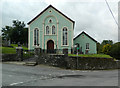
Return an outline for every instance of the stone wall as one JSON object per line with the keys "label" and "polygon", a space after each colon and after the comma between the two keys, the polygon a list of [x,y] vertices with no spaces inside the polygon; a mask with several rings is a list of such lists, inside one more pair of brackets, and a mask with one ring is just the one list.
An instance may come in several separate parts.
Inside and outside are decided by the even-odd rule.
{"label": "stone wall", "polygon": [[86,57],[68,57],[68,59],[67,59],[69,64],[68,65],[69,68],[71,69],[75,69],[90,70],[95,70],[110,69],[115,69],[120,68],[120,62],[116,61],[115,61],[111,58],[100,58]]}
{"label": "stone wall", "polygon": [[98,70],[111,69],[115,69],[120,68],[120,63],[119,61],[115,61],[111,58],[99,58],[83,57],[75,57],[64,55],[56,55],[58,54],[51,55],[53,54],[49,55],[51,54],[45,55],[47,54],[41,54],[37,60],[38,64],[44,64],[53,66],[60,67],[67,69],[73,69],[88,70]]}
{"label": "stone wall", "polygon": [[40,57],[37,59],[38,64],[44,64],[52,66],[66,68],[67,66],[67,61],[65,59],[66,56],[64,55],[57,55],[53,54],[52,56],[52,54],[48,55],[50,54],[45,55],[47,54],[43,54],[38,56]]}
{"label": "stone wall", "polygon": [[16,56],[18,55],[14,54],[2,54],[2,61],[16,61]]}

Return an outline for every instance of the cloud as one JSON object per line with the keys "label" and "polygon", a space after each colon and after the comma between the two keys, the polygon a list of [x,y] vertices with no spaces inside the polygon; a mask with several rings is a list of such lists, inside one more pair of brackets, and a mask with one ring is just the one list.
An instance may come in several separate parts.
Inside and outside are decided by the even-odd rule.
{"label": "cloud", "polygon": [[[76,36],[83,31],[87,32],[88,34],[94,38],[99,42],[102,42],[102,40],[107,39],[111,39],[115,42],[119,41],[118,40],[118,35],[117,25],[116,25],[114,20],[112,17],[104,0],[91,0],[93,1],[87,0],[73,0],[75,1],[61,0],[24,0],[4,0],[6,1],[2,2],[2,27],[4,27],[6,25],[12,25],[12,20],[17,19],[25,22],[26,23],[27,23],[42,11],[50,4],[51,4],[56,8],[69,17],[75,21],[75,25],[74,36]],[[109,3],[110,6],[113,12],[116,19],[118,18],[117,15],[118,17],[117,12],[118,14],[117,7],[118,9],[117,2],[118,0],[110,0]]]}

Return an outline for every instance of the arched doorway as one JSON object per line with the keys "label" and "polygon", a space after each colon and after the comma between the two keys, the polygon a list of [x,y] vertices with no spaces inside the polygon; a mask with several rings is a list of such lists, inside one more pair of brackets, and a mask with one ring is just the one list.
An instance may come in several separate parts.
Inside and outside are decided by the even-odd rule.
{"label": "arched doorway", "polygon": [[54,44],[53,40],[49,40],[48,42],[47,40],[47,53],[54,53]]}

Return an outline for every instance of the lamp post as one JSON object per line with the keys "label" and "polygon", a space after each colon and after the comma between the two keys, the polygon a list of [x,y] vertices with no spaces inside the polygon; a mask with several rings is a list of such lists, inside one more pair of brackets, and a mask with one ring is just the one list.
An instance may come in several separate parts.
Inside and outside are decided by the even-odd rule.
{"label": "lamp post", "polygon": [[57,52],[57,40],[56,42],[56,54]]}
{"label": "lamp post", "polygon": [[77,47],[77,70],[78,68],[78,53],[79,47]]}
{"label": "lamp post", "polygon": [[73,46],[76,48],[77,48],[77,56],[76,67],[78,70],[78,50],[80,48],[76,45]]}

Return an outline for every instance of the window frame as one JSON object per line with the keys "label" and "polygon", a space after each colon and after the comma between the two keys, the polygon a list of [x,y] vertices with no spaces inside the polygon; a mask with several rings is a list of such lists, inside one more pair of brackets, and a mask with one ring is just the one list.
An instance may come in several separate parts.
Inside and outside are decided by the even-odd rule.
{"label": "window frame", "polygon": [[[52,28],[52,35],[55,35],[56,33],[55,29],[56,29],[55,25],[53,25]],[[54,28],[54,34],[53,31],[53,26]]]}
{"label": "window frame", "polygon": [[[63,27],[62,32],[62,43],[63,46],[67,46],[68,44],[68,28],[67,27]],[[64,36],[66,37],[64,38],[63,39]],[[65,29],[67,30],[64,30]],[[67,35],[65,35],[65,34],[66,34]]]}
{"label": "window frame", "polygon": [[32,45],[36,46],[39,46],[39,30],[40,29],[36,28],[34,30],[34,39],[33,43],[35,44]]}
{"label": "window frame", "polygon": [[[50,27],[47,25],[45,28],[45,32],[46,30],[45,35],[49,35],[50,33]],[[48,26],[48,31],[47,29]]]}
{"label": "window frame", "polygon": [[90,45],[91,44],[87,43],[86,44],[86,50],[89,50],[90,48],[89,44]]}

